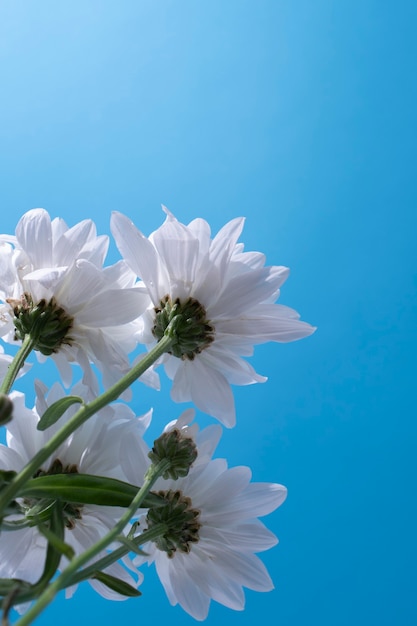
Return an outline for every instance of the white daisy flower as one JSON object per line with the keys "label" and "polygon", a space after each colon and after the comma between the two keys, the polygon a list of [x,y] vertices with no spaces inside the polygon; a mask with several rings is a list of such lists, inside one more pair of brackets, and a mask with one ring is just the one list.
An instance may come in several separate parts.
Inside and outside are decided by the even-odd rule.
{"label": "white daisy flower", "polygon": [[172,605],[180,604],[184,610],[198,620],[204,620],[207,616],[211,599],[235,610],[243,610],[245,601],[243,587],[259,591],[270,591],[274,586],[265,567],[255,553],[268,549],[277,543],[277,538],[256,518],[274,511],[285,499],[287,491],[282,485],[267,483],[250,483],[251,473],[248,467],[228,468],[225,459],[216,459],[191,468],[188,476],[175,480],[159,479],[154,488],[167,502],[166,508],[150,509],[142,524],[143,529],[150,528],[161,521],[170,525],[168,531],[154,543],[146,543],[141,547],[149,556],[135,556],[134,563],[137,567],[144,562],[155,563],[158,575]]}
{"label": "white daisy flower", "polygon": [[188,320],[178,342],[163,359],[167,375],[173,380],[171,395],[175,402],[192,401],[201,410],[215,417],[228,427],[235,425],[234,399],[229,384],[244,385],[266,381],[265,377],[258,375],[247,361],[242,358],[252,355],[254,345],[270,341],[289,342],[310,335],[316,328],[298,320],[299,316],[293,309],[274,303],[289,272],[288,268],[280,266],[265,267],[265,256],[257,252],[243,252],[243,245],[236,244],[244,223],[243,218],[234,219],[225,225],[212,240],[208,223],[201,219],[194,220],[187,226],[179,222],[164,208],[167,216],[163,225],[146,238],[127,217],[119,213],[113,213],[111,222],[112,232],[122,256],[145,285],[150,295],[153,305],[142,318],[141,341],[150,345],[162,336],[167,325],[176,313],[182,312]]}
{"label": "white daisy flower", "polygon": [[127,355],[135,346],[134,335],[137,325],[134,321],[150,303],[145,291],[133,286],[136,278],[124,262],[105,268],[102,267],[108,244],[108,237],[97,237],[93,221],[86,220],[69,229],[61,219],[52,220],[44,209],[35,209],[25,214],[17,224],[16,237],[1,235],[0,276],[0,298],[4,303],[0,308],[0,333],[8,342],[24,338],[41,314],[49,320],[36,345],[36,349],[44,355],[51,355],[58,367],[65,385],[69,385],[72,377],[69,363],[78,362],[85,370],[87,384],[94,385],[94,379],[91,374],[90,360],[102,370],[104,384],[108,386],[114,383],[129,366]]}
{"label": "white daisy flower", "polygon": [[[125,468],[124,449],[126,445],[135,445],[135,477],[137,486],[142,483],[149,461],[147,457],[148,447],[143,443],[142,436],[150,422],[151,412],[138,419],[125,404],[119,403],[106,407],[87,421],[61,445],[40,470],[44,473],[81,473],[109,477],[127,481]],[[26,408],[24,395],[18,392],[11,392],[10,397],[14,405],[13,418],[7,425],[7,446],[0,444],[0,467],[4,470],[20,471],[26,464],[65,421],[77,410],[72,406],[59,421],[45,431],[37,430],[39,416],[51,404],[63,396],[63,389],[57,384],[53,386],[46,399],[46,387],[37,380],[37,400],[35,409]],[[17,578],[33,583],[37,581],[42,573],[46,554],[46,540],[35,525],[0,534],[0,578]],[[83,552],[113,528],[123,509],[118,507],[87,504],[82,505],[68,504],[63,507],[65,516],[65,542],[73,548],[77,555]],[[122,580],[134,587],[138,586],[143,576],[137,572],[138,578],[134,579],[120,563],[115,563],[106,568],[105,572]],[[104,597],[115,600],[125,599],[98,581],[92,579],[88,582]],[[28,520],[37,503],[27,498],[18,500]],[[72,391],[91,400],[91,393],[85,393],[85,389],[80,386]],[[72,587],[66,591],[67,597],[71,597],[76,588]],[[130,471],[128,460],[126,470]]]}

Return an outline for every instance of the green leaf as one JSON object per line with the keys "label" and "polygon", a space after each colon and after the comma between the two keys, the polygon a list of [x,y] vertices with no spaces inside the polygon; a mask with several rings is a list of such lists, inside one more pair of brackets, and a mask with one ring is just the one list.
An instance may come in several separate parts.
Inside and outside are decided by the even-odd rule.
{"label": "green leaf", "polygon": [[138,597],[142,595],[140,591],[127,583],[117,578],[103,572],[95,572],[92,576],[92,578],[97,579],[109,588],[114,591],[124,596],[129,597]]}
{"label": "green leaf", "polygon": [[22,590],[26,590],[28,591],[32,588],[31,584],[25,581],[18,579],[11,578],[7,579],[3,578],[0,578],[0,596],[5,596],[14,590],[20,587]]}
{"label": "green leaf", "polygon": [[[62,501],[83,504],[91,504],[128,507],[140,488],[116,479],[85,474],[70,473],[40,476],[29,480],[19,491],[19,497],[61,499]],[[163,499],[156,494],[149,493],[141,505],[145,508],[156,507],[165,503]]]}
{"label": "green leaf", "polygon": [[73,548],[64,542],[65,530],[64,520],[62,508],[62,504],[59,501],[55,503],[51,516],[49,528],[42,524],[38,525],[38,530],[45,536],[48,541],[48,545],[43,574],[36,585],[42,587],[49,582],[56,572],[63,554],[69,559],[73,559],[74,553]]}
{"label": "green leaf", "polygon": [[83,398],[76,396],[67,396],[62,398],[54,403],[48,408],[40,419],[37,426],[37,430],[43,431],[55,423],[56,423],[69,407],[76,403],[84,404]]}

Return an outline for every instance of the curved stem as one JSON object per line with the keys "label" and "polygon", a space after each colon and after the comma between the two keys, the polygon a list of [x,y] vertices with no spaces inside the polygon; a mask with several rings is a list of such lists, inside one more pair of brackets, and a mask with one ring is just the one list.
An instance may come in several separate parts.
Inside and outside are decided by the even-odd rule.
{"label": "curved stem", "polygon": [[115,384],[88,404],[82,406],[67,423],[46,442],[44,446],[1,492],[0,499],[0,516],[11,500],[16,497],[22,485],[26,483],[60,445],[91,416],[115,400],[155,362],[163,354],[168,351],[176,339],[169,331],[146,356]]}
{"label": "curved stem", "polygon": [[18,351],[14,357],[8,368],[5,376],[0,387],[0,393],[8,394],[20,370],[23,366],[27,357],[33,349],[36,341],[31,335],[27,334]]}

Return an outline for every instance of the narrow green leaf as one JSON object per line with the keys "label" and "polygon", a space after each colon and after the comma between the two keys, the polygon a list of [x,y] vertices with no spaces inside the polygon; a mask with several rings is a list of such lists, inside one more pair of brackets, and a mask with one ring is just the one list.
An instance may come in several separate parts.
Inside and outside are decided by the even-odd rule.
{"label": "narrow green leaf", "polygon": [[62,555],[66,556],[70,561],[74,556],[74,551],[72,547],[64,542],[59,540],[51,531],[44,526],[40,525],[38,527],[39,531],[43,534],[48,541],[56,550],[58,552]]}
{"label": "narrow green leaf", "polygon": [[43,431],[55,423],[56,423],[69,407],[76,403],[84,404],[83,398],[76,396],[67,396],[62,398],[54,403],[48,408],[40,419],[37,426],[37,430]]}
{"label": "narrow green leaf", "polygon": [[62,510],[62,505],[58,500],[54,506],[51,517],[51,525],[49,529],[43,524],[38,524],[38,530],[45,536],[48,541],[48,545],[47,554],[45,562],[44,571],[41,578],[37,584],[50,580],[55,573],[59,564],[62,555],[65,555],[70,561],[74,555],[74,551],[72,547],[64,542],[65,531],[64,520]]}
{"label": "narrow green leaf", "polygon": [[[40,476],[29,480],[22,488],[18,495],[22,497],[60,499],[65,502],[74,502],[72,503],[128,507],[140,488],[116,479],[85,474],[60,474]],[[164,500],[156,494],[149,493],[142,504],[143,508],[156,507],[164,504]]]}
{"label": "narrow green leaf", "polygon": [[142,595],[140,591],[127,583],[117,578],[103,572],[95,572],[92,577],[93,578],[98,580],[112,590],[124,596],[129,597],[138,597]]}

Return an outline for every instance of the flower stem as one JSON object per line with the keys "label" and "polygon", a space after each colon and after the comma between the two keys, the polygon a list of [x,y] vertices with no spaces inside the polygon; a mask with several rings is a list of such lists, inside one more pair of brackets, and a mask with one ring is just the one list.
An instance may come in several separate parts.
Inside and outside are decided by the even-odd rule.
{"label": "flower stem", "polygon": [[155,362],[163,354],[169,350],[176,337],[167,331],[164,336],[149,353],[115,384],[88,404],[82,406],[66,424],[47,441],[43,447],[2,491],[0,497],[0,516],[11,500],[16,497],[21,487],[25,484],[60,445],[91,416],[115,400]]}
{"label": "flower stem", "polygon": [[[92,564],[73,575],[70,582],[65,585],[66,586],[77,584],[91,577],[96,571],[102,571],[109,566],[125,556],[131,551],[127,546],[123,545],[96,561]],[[164,523],[160,523],[145,531],[137,537],[130,540],[138,547],[149,541],[154,541],[167,532],[168,526]]]}
{"label": "flower stem", "polygon": [[29,334],[27,334],[13,360],[9,366],[6,374],[0,387],[0,393],[8,394],[20,370],[23,366],[26,359],[35,346],[36,340]]}
{"label": "flower stem", "polygon": [[[71,560],[69,564],[53,583],[48,586],[39,597],[36,602],[16,624],[16,626],[28,626],[54,598],[60,590],[74,583],[73,577],[82,566],[93,558],[111,544],[123,530],[137,510],[155,482],[169,467],[170,463],[169,459],[165,459],[156,465],[150,467],[145,477],[144,483],[135,496],[130,505],[112,529],[103,537],[84,552]],[[97,571],[97,564],[94,564],[94,571]],[[79,572],[82,574],[85,576],[85,572]]]}

